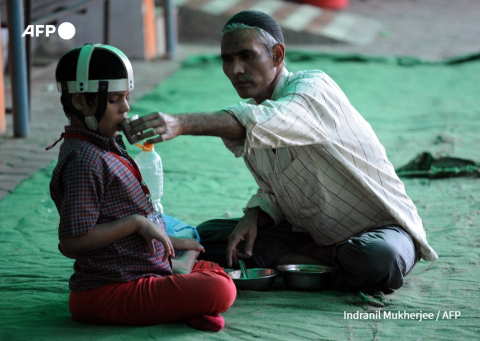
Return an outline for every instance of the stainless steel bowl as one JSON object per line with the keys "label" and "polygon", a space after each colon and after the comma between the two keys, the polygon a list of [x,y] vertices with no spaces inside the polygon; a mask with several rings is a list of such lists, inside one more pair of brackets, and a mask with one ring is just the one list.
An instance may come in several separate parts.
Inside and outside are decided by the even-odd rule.
{"label": "stainless steel bowl", "polygon": [[332,266],[318,265],[288,264],[290,265],[281,265],[276,268],[282,272],[284,284],[289,288],[295,290],[302,290],[311,291],[325,289],[328,285],[335,270]]}
{"label": "stainless steel bowl", "polygon": [[232,279],[236,286],[238,290],[243,290],[264,291],[269,290],[277,278],[278,272],[273,269],[265,268],[253,268],[251,269],[247,269],[248,278],[244,278],[242,275],[241,270],[236,270],[228,272],[228,274]]}

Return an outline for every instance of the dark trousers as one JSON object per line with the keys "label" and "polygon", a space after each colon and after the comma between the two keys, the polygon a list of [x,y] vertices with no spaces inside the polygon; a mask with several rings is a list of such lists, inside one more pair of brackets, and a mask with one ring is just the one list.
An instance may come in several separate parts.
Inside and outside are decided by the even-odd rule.
{"label": "dark trousers", "polygon": [[[399,288],[404,284],[406,275],[411,271],[418,260],[419,256],[411,236],[404,230],[397,226],[385,226],[385,227],[369,230],[358,236],[354,236],[336,245],[333,254],[333,264],[336,270],[333,287],[340,290],[352,290],[373,291],[380,290],[386,292]],[[247,267],[272,267],[273,263],[286,254],[299,249],[313,240],[308,233],[293,232],[290,224],[286,221],[276,227],[259,229],[253,250],[253,258],[245,260]],[[226,255],[225,251],[228,244],[228,237],[235,227],[240,219],[217,219],[208,221],[196,226],[206,252],[198,258],[215,262],[226,267]]]}

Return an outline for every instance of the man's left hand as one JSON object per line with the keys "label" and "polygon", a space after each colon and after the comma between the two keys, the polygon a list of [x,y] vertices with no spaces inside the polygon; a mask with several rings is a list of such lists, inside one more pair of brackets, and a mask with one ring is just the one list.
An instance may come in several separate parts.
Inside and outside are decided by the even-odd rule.
{"label": "man's left hand", "polygon": [[[226,251],[227,263],[230,268],[233,264],[238,267],[239,264],[238,261],[239,258],[243,259],[252,257],[253,253],[253,247],[255,240],[257,236],[257,215],[255,210],[250,210],[240,220],[235,228],[230,235],[228,239],[228,245]],[[245,252],[241,253],[237,248],[242,241],[245,241]]]}

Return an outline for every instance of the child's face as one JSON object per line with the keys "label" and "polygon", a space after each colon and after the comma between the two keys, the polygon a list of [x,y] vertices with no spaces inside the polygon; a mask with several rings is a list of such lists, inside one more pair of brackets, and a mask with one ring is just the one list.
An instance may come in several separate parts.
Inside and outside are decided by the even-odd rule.
{"label": "child's face", "polygon": [[[122,92],[109,92],[107,96],[107,105],[105,113],[98,125],[98,131],[103,137],[114,138],[121,129],[120,126],[120,122],[127,118],[127,114],[130,109],[128,102],[130,94],[129,90]],[[81,112],[86,116],[94,115],[97,106],[89,107],[87,104]]]}

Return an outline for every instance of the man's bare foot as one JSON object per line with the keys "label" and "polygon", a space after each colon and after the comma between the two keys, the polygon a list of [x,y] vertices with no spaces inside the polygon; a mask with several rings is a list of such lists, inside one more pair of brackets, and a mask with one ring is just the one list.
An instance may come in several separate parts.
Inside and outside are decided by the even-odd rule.
{"label": "man's bare foot", "polygon": [[195,264],[197,258],[200,252],[192,250],[187,250],[189,251],[185,251],[182,255],[172,258],[172,265],[173,273],[176,274],[187,274],[191,272]]}

